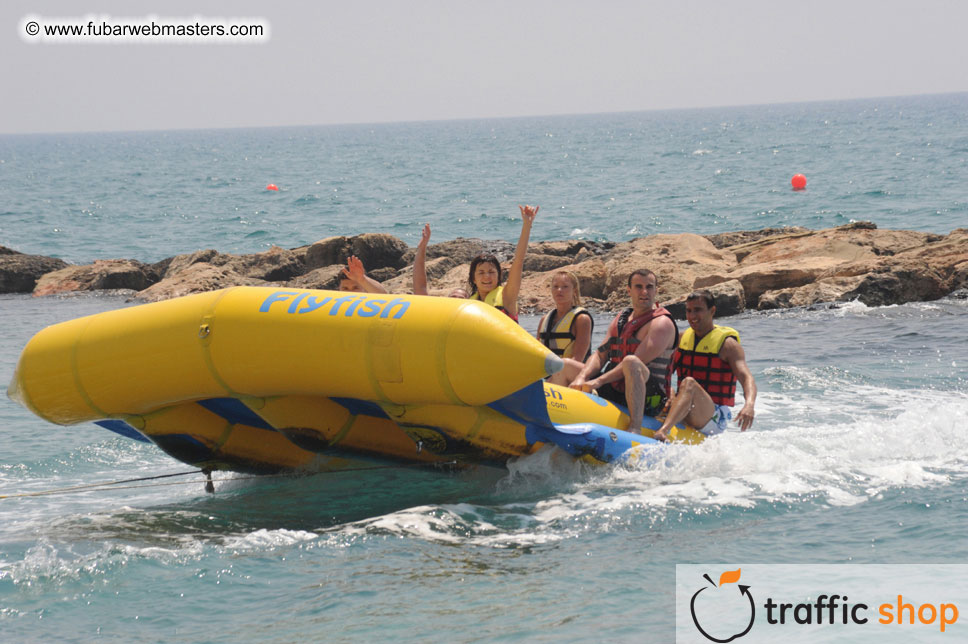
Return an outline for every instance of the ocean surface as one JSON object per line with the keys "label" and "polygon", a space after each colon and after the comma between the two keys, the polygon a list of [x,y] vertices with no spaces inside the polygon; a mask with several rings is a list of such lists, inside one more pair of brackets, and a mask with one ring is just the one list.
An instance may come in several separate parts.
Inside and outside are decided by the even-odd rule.
{"label": "ocean surface", "polygon": [[[48,642],[674,641],[676,563],[963,563],[968,561],[968,321],[968,299],[954,296],[939,301],[877,308],[851,303],[838,307],[745,314],[727,319],[740,332],[759,391],[755,424],[692,447],[670,447],[659,465],[589,468],[545,450],[492,475],[457,475],[401,468],[297,477],[258,478],[216,473],[216,495],[205,494],[200,475],[119,484],[107,491],[63,488],[191,471],[150,444],[137,443],[92,425],[55,427],[0,396],[0,642]],[[545,118],[333,127],[0,137],[0,245],[79,262],[120,256],[149,261],[205,247],[240,253],[306,244],[329,235],[387,231],[414,245],[423,221],[432,223],[435,242],[460,236],[517,240],[520,202],[541,204],[532,238],[622,240],[663,231],[708,233],[786,225],[819,228],[868,219],[879,226],[945,233],[968,224],[968,94],[826,103]],[[0,380],[6,385],[27,339],[47,324],[130,305],[122,295],[104,294],[42,298],[0,294]],[[790,191],[791,174],[807,175],[807,191]],[[521,323],[532,332],[538,319],[524,316]]]}

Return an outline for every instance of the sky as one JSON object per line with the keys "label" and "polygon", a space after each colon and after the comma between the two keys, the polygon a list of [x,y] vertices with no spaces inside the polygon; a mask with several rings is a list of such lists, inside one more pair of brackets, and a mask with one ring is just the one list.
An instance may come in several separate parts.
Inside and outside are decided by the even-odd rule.
{"label": "sky", "polygon": [[[854,0],[785,2],[778,0],[596,0],[541,0],[273,1],[5,0],[0,7],[0,133],[148,130],[389,122],[613,112],[812,101],[968,91],[967,3],[960,0]],[[134,21],[255,18],[270,28],[265,41],[132,43],[106,37],[89,42],[47,42],[28,39],[23,30],[29,17],[46,26],[56,19],[92,17]]]}

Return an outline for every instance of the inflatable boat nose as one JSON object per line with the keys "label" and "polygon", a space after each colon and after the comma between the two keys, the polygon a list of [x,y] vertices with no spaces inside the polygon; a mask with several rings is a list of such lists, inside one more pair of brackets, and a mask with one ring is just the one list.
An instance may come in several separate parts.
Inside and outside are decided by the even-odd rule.
{"label": "inflatable boat nose", "polygon": [[564,368],[564,362],[562,358],[553,353],[549,352],[545,359],[545,372],[548,377]]}

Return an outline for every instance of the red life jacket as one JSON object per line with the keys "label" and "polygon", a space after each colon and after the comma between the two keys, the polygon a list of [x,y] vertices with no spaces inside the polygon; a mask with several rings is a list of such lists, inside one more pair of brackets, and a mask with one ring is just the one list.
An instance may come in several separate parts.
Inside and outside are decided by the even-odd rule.
{"label": "red life jacket", "polygon": [[[634,309],[627,308],[611,322],[606,341],[599,347],[599,351],[606,351],[608,362],[604,370],[606,372],[616,367],[628,355],[633,354],[641,342],[636,336],[640,329],[657,317],[668,316],[676,329],[675,346],[678,342],[678,330],[670,312],[661,306],[630,320],[628,319]],[[647,365],[650,375],[647,384],[647,396],[660,393],[664,398],[671,389],[671,358],[673,350],[671,348],[664,351]],[[617,391],[624,391],[625,384],[623,379],[609,383]]]}
{"label": "red life jacket", "polygon": [[718,356],[726,339],[732,337],[739,343],[739,333],[731,328],[716,325],[711,331],[701,338],[696,339],[695,333],[691,327],[683,332],[674,359],[678,379],[680,383],[687,377],[693,377],[709,395],[715,404],[720,405],[733,406],[735,401],[736,377],[728,363]]}

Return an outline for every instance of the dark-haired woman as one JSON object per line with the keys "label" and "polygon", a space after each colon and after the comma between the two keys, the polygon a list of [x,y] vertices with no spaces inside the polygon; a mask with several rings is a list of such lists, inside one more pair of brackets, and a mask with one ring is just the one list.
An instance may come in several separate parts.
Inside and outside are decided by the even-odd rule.
{"label": "dark-haired woman", "polygon": [[[520,207],[522,218],[522,229],[508,276],[507,282],[502,285],[502,272],[499,260],[492,254],[481,254],[474,258],[470,265],[468,280],[470,296],[462,289],[454,289],[448,295],[452,297],[466,297],[483,301],[501,310],[514,320],[518,319],[517,301],[532,223],[540,207],[527,205]],[[427,295],[426,252],[430,237],[430,226],[426,223],[416,252],[413,273],[413,291],[415,295]]]}
{"label": "dark-haired woman", "polygon": [[494,255],[480,254],[471,261],[468,282],[471,289],[470,298],[480,300],[501,310],[514,320],[518,321],[518,295],[520,290],[524,261],[527,251],[531,228],[540,206],[519,206],[522,217],[522,228],[506,283],[502,284],[502,275],[500,263]]}

